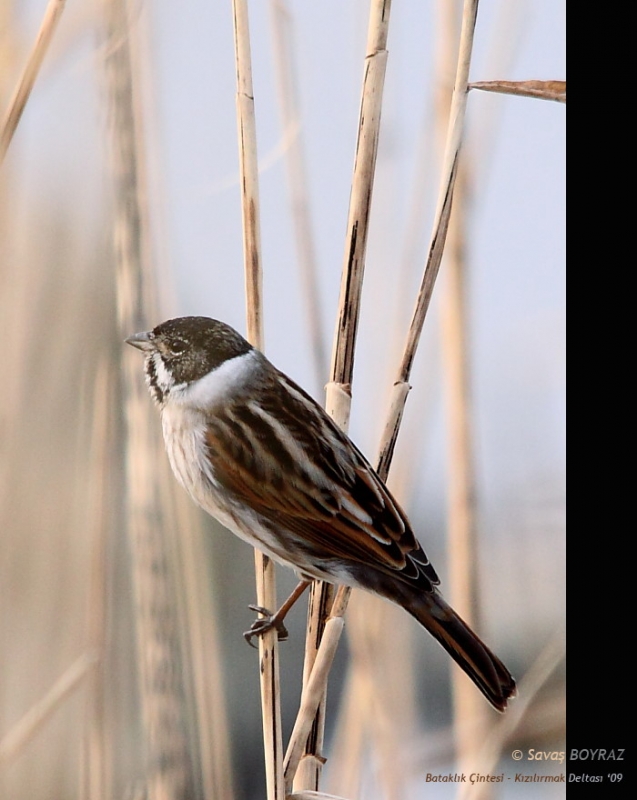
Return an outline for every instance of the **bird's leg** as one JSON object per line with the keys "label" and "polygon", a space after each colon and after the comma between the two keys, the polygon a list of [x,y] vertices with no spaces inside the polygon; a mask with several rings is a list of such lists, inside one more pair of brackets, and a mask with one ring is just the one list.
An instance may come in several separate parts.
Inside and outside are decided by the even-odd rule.
{"label": "bird's leg", "polygon": [[255,605],[250,605],[249,608],[257,612],[262,617],[255,620],[248,631],[244,632],[243,636],[250,645],[254,646],[251,639],[255,636],[261,636],[273,628],[277,631],[279,641],[285,641],[288,637],[288,633],[283,623],[285,617],[294,604],[312,582],[312,580],[306,579],[302,579],[298,584],[290,595],[273,615],[268,609]]}

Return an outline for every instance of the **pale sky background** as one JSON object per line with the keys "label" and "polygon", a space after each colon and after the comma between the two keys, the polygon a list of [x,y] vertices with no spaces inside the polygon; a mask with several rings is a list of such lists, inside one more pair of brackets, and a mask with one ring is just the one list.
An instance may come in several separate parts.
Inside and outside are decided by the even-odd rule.
{"label": "pale sky background", "polygon": [[[476,408],[486,440],[493,441],[493,457],[509,482],[563,469],[563,456],[564,186],[563,105],[473,92],[470,97],[465,157],[471,155],[474,174],[474,209],[467,234],[470,266],[470,340]],[[146,133],[153,145],[148,169],[157,263],[171,272],[177,295],[166,314],[194,313],[218,317],[244,330],[231,7],[229,2],[167,2],[133,3],[141,33],[149,47]],[[366,3],[327,0],[320,3],[293,2],[297,74],[324,322],[329,353],[338,296],[366,29]],[[436,3],[393,3],[386,88],[354,391],[355,408],[371,390],[378,395],[377,364],[395,364],[395,348],[402,342],[407,319],[389,319],[389,333],[378,322],[374,296],[390,297],[400,274],[418,146],[431,132],[428,120]],[[58,204],[68,201],[90,226],[103,211],[105,189],[102,168],[104,118],[95,58],[95,6],[70,3],[7,160],[21,171],[15,202],[29,216],[33,197]],[[273,75],[268,2],[250,3],[254,78],[261,175],[266,350],[273,361],[320,397],[323,393],[312,375],[288,204],[284,164],[279,152],[282,140]],[[564,78],[564,5],[550,0],[512,3],[483,0],[479,10],[472,79]],[[420,277],[438,173],[429,167],[429,199],[422,218],[419,255],[409,266],[414,290]],[[35,32],[44,3],[26,2],[17,8],[27,42]],[[383,412],[363,407],[359,436],[377,436],[369,417]],[[525,452],[526,467],[512,465],[509,450]],[[514,409],[523,395],[534,408],[528,414]],[[418,363],[425,359],[426,337]]]}

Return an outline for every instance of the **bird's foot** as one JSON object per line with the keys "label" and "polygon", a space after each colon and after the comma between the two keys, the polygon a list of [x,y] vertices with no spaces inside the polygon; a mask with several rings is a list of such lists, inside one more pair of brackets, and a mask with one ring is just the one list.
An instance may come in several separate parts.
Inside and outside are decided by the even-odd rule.
{"label": "bird's foot", "polygon": [[250,605],[249,608],[262,616],[256,619],[251,625],[249,630],[243,633],[244,638],[250,646],[256,647],[251,640],[257,635],[258,638],[274,628],[277,632],[279,641],[284,641],[288,639],[289,634],[283,622],[283,617],[277,613],[273,614],[267,609],[256,605]]}

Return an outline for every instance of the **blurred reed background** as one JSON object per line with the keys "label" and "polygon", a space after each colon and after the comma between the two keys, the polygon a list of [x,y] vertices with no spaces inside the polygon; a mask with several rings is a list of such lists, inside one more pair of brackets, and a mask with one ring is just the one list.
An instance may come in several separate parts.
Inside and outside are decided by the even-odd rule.
{"label": "blurred reed background", "polygon": [[[6,379],[0,402],[0,797],[12,800],[163,797],[256,800],[265,797],[257,657],[240,636],[253,619],[254,567],[250,550],[195,510],[167,472],[157,417],[143,386],[139,358],[123,351],[123,336],[177,314],[209,314],[245,331],[231,2],[42,2],[0,3],[0,109],[9,109],[47,8],[60,14],[39,72],[0,169],[0,314]],[[470,525],[475,531],[481,632],[521,681],[521,696],[501,721],[480,704],[472,718],[454,726],[449,659],[406,615],[382,602],[353,594],[328,693],[323,789],[349,799],[453,797],[456,789],[423,783],[426,773],[458,769],[460,748],[474,748],[479,771],[512,770],[512,748],[564,749],[563,156],[564,109],[556,103],[472,91],[447,254],[424,330],[389,482],[439,572],[447,599],[460,592],[447,546],[457,482],[453,386],[468,381]],[[367,27],[368,2],[252,2],[250,14],[262,215],[265,350],[275,363],[322,401],[337,305]],[[424,264],[435,203],[458,37],[460,2],[394,3],[353,390],[350,434],[372,461],[376,459],[390,395]],[[563,4],[484,2],[480,3],[471,80],[553,79],[563,77]],[[280,647],[284,740],[290,734],[300,694],[305,618],[301,602],[290,618],[290,641]],[[459,363],[449,331],[460,308],[462,346]],[[279,595],[293,588],[295,576],[279,571]],[[537,785],[535,797],[563,796],[555,786]],[[515,797],[505,783],[492,796]]]}

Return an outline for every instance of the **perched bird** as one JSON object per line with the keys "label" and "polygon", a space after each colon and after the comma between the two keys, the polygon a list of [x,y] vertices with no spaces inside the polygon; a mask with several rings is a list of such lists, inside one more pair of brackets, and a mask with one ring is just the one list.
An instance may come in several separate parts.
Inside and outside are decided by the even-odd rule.
{"label": "perched bird", "polygon": [[[230,326],[206,317],[184,317],[163,322],[151,331],[135,334],[125,341],[144,352],[147,386],[160,409],[166,449],[174,474],[193,500],[230,530],[278,562],[293,568],[304,580],[317,579],[369,590],[403,607],[431,633],[474,682],[496,709],[505,710],[509,698],[515,694],[515,681],[503,664],[444,601],[436,588],[440,580],[416,538],[407,517],[365,457],[316,402]],[[274,624],[282,631],[282,613],[253,626],[252,633],[260,633]]]}

